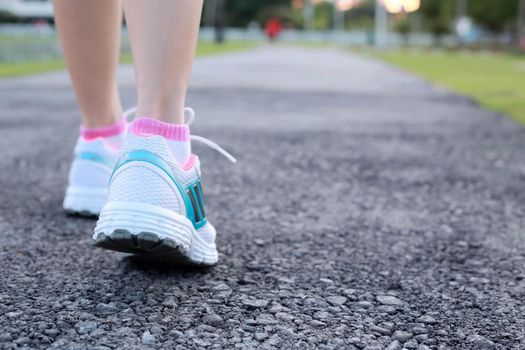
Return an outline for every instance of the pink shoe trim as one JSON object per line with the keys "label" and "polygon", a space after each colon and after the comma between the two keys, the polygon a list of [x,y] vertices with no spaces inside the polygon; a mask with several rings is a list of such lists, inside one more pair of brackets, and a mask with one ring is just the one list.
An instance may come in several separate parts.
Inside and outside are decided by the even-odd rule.
{"label": "pink shoe trim", "polygon": [[187,164],[182,165],[182,169],[186,171],[190,170],[194,167],[195,163],[197,157],[193,154],[191,154],[190,157],[186,163]]}
{"label": "pink shoe trim", "polygon": [[129,131],[130,131],[137,135],[158,135],[162,136],[167,139],[171,140],[180,141],[190,141],[190,131],[188,126],[184,124],[173,124],[164,122],[150,118],[144,117],[137,118],[130,124]]}
{"label": "pink shoe trim", "polygon": [[126,126],[126,120],[123,118],[117,122],[111,125],[104,127],[91,128],[87,128],[83,126],[80,127],[80,135],[85,141],[89,141],[97,138],[104,137],[109,137],[121,134],[125,130]]}

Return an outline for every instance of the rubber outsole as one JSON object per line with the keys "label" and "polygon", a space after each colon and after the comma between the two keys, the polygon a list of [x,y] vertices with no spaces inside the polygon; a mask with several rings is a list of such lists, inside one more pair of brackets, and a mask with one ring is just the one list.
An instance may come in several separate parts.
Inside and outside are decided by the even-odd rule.
{"label": "rubber outsole", "polygon": [[167,238],[160,238],[157,234],[149,232],[141,232],[137,234],[132,234],[128,231],[123,229],[113,231],[110,235],[100,231],[94,240],[93,245],[97,247],[120,252],[133,254],[138,257],[147,259],[153,261],[179,265],[201,267],[208,267],[215,264],[207,264],[199,262],[195,262],[185,255],[184,250],[182,245],[176,243],[173,239]]}
{"label": "rubber outsole", "polygon": [[64,209],[64,212],[69,216],[79,217],[91,219],[95,219],[98,218],[99,214],[100,213],[94,213],[87,210],[83,210],[79,211],[68,209]]}

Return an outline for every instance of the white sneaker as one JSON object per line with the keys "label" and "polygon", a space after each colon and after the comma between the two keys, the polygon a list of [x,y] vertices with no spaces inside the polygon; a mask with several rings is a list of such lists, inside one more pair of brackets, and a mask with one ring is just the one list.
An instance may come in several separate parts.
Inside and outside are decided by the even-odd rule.
{"label": "white sneaker", "polygon": [[74,151],[74,157],[69,174],[69,182],[63,203],[63,208],[67,213],[85,216],[97,216],[106,201],[108,185],[111,174],[118,155],[118,149],[110,145],[101,138],[88,141],[79,138]]}
{"label": "white sneaker", "polygon": [[135,112],[135,107],[125,111],[123,115],[124,124],[121,127],[121,132],[112,136],[98,137],[91,140],[86,140],[81,137],[78,138],[74,153],[74,157],[69,174],[69,182],[67,187],[63,204],[63,208],[67,213],[84,216],[98,216],[102,207],[105,203],[107,198],[107,191],[110,177],[117,159],[127,127],[127,123]]}
{"label": "white sneaker", "polygon": [[[207,220],[201,185],[200,161],[197,156],[191,155],[190,161],[184,166],[178,164],[171,152],[167,142],[161,135],[139,136],[130,132],[126,136],[120,155],[110,180],[108,200],[103,207],[93,235],[94,245],[106,249],[137,254],[149,258],[201,265],[215,265],[219,259],[215,242],[216,232],[213,226]],[[206,139],[192,135],[192,140],[200,141],[219,151],[234,163],[234,158],[215,144]]]}

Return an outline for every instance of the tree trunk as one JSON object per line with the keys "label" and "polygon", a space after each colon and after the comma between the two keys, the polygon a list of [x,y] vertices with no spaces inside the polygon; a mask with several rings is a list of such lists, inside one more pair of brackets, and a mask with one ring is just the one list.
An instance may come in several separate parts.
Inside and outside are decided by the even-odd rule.
{"label": "tree trunk", "polygon": [[516,37],[517,49],[522,52],[525,52],[525,0],[521,0],[519,1],[518,10],[518,15],[516,29]]}
{"label": "tree trunk", "polygon": [[215,0],[214,17],[215,38],[215,42],[218,43],[222,43],[224,40],[224,10],[225,0]]}

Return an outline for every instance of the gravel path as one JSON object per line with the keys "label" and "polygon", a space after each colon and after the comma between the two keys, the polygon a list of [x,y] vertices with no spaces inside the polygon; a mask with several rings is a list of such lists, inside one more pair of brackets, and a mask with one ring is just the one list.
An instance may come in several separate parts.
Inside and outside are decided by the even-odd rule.
{"label": "gravel path", "polygon": [[[204,185],[209,215],[219,232],[220,263],[210,270],[190,270],[151,265],[90,246],[94,220],[67,217],[62,213],[61,202],[78,121],[73,96],[64,72],[0,82],[0,170],[0,265],[0,348],[40,348],[93,349],[162,347],[180,349],[259,348],[310,349],[525,349],[525,129],[506,118],[481,109],[474,103],[386,65],[337,51],[263,47],[253,51],[197,60],[188,103],[198,112],[194,133],[213,138],[241,160],[235,167],[210,150],[195,146],[204,161]],[[131,67],[121,68],[123,99],[130,105],[134,99]]]}

